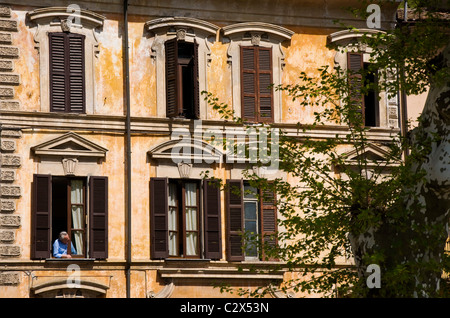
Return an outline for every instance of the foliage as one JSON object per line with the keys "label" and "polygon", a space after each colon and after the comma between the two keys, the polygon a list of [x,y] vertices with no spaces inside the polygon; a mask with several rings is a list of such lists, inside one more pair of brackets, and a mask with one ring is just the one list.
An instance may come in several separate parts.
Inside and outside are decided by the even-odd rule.
{"label": "foliage", "polygon": [[[427,135],[411,144],[404,136],[392,135],[392,141],[376,145],[386,150],[383,159],[365,155],[373,144],[361,115],[359,99],[353,94],[357,88],[362,95],[371,89],[396,94],[401,90],[409,95],[423,93],[429,85],[445,85],[449,78],[449,68],[444,66],[439,56],[448,39],[447,26],[427,9],[428,17],[412,25],[401,25],[393,30],[362,35],[360,42],[372,48],[370,69],[358,72],[363,80],[358,84],[350,80],[355,73],[339,67],[332,69],[328,66],[319,67],[317,77],[301,72],[297,83],[275,87],[291,97],[301,107],[314,107],[315,121],[310,125],[297,124],[299,133],[295,137],[280,131],[278,160],[280,170],[290,175],[289,181],[279,178],[271,183],[248,170],[247,178],[258,188],[273,188],[278,194],[279,230],[277,247],[259,244],[266,254],[281,261],[274,271],[281,268],[301,274],[277,287],[283,291],[318,291],[329,297],[406,297],[425,295],[448,297],[448,283],[444,282],[441,289],[433,294],[413,281],[419,271],[439,273],[450,269],[448,255],[442,255],[437,262],[434,258],[410,258],[407,253],[424,251],[431,241],[444,245],[442,224],[438,226],[421,221],[422,215],[427,208],[414,190],[414,185],[426,182],[426,171],[414,168],[430,154],[432,144],[439,141],[440,135]],[[245,126],[245,122],[236,116],[228,105],[220,102],[213,94],[204,92],[205,98],[222,117]],[[379,264],[382,269],[382,289],[369,289],[366,284],[368,264]],[[337,125],[348,128],[327,139],[313,138],[311,132],[323,125]],[[370,72],[378,71],[381,79],[375,85],[364,80]],[[255,297],[273,292],[274,286],[260,288],[248,295]],[[355,242],[367,240],[363,248],[355,246]],[[261,242],[265,240],[247,237],[246,241]],[[411,154],[406,158],[401,157],[407,147]],[[423,6],[417,1],[416,10],[422,10]],[[247,294],[246,290],[237,290],[239,295]],[[226,286],[221,286],[222,290],[233,291]],[[336,50],[346,50],[341,47],[331,47]],[[348,266],[339,265],[345,259]],[[347,155],[352,149],[352,159]],[[375,241],[370,248],[369,240]]]}

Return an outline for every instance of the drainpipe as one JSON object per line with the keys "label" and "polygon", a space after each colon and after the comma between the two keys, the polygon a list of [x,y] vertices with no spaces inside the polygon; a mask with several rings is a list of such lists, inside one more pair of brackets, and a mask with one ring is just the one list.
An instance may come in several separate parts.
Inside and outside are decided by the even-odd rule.
{"label": "drainpipe", "polygon": [[130,100],[129,77],[129,56],[128,33],[128,0],[124,0],[123,8],[124,12],[124,63],[125,84],[126,104],[126,123],[125,121],[126,129],[126,180],[127,194],[126,199],[127,203],[126,212],[126,222],[127,226],[126,233],[126,294],[127,298],[130,298],[130,283],[131,251],[131,136],[130,113]]}

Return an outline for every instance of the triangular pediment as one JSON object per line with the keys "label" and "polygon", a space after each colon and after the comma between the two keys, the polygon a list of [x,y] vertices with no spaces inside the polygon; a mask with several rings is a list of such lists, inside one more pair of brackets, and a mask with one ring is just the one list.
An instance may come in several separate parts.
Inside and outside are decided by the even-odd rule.
{"label": "triangular pediment", "polygon": [[148,151],[148,155],[153,159],[169,159],[176,163],[182,162],[189,163],[199,163],[204,162],[208,163],[217,162],[221,162],[223,158],[223,152],[205,141],[186,138],[181,139],[175,139],[164,142],[154,147]]}
{"label": "triangular pediment", "polygon": [[342,155],[346,158],[346,162],[349,164],[358,162],[362,160],[366,160],[368,164],[377,162],[386,161],[389,156],[389,151],[381,147],[374,144],[370,144],[364,149],[363,153],[354,149]]}
{"label": "triangular pediment", "polygon": [[73,132],[69,132],[60,136],[47,141],[31,148],[35,155],[42,156],[42,155],[51,156],[76,157],[90,157],[101,158],[106,156],[107,149]]}

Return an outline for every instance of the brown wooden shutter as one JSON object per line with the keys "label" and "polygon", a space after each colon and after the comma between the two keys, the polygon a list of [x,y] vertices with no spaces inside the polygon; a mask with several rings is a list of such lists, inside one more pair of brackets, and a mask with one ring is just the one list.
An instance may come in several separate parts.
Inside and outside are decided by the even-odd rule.
{"label": "brown wooden shutter", "polygon": [[90,208],[88,212],[89,214],[89,248],[90,246],[89,254],[91,258],[104,259],[108,258],[108,177],[103,177],[91,176],[89,180],[89,188]]}
{"label": "brown wooden shutter", "polygon": [[256,56],[257,54],[256,47],[241,47],[241,98],[242,112],[241,116],[244,120],[251,121],[257,121],[257,68]]}
{"label": "brown wooden shutter", "polygon": [[81,113],[85,113],[85,85],[84,58],[85,54],[84,50],[85,36],[83,35],[70,33],[67,35],[68,39],[68,59],[69,81],[69,89],[68,93],[69,97],[70,112]]}
{"label": "brown wooden shutter", "polygon": [[178,43],[176,38],[165,41],[166,79],[166,117],[173,117],[177,116],[179,112],[178,96],[179,90],[178,85],[180,74],[179,76],[178,61]]}
{"label": "brown wooden shutter", "polygon": [[[271,189],[260,189],[259,192],[260,197],[261,225],[261,235],[263,242],[263,246],[268,246],[268,248],[276,247],[277,241],[276,237],[277,231],[277,214],[276,197],[276,193]],[[264,261],[267,257],[265,253],[265,249],[263,247],[262,257]],[[268,260],[275,260],[273,257]]]}
{"label": "brown wooden shutter", "polygon": [[363,54],[355,52],[347,52],[347,66],[349,73],[349,77],[348,77],[350,89],[349,90],[350,97],[352,102],[360,104],[362,106],[358,110],[364,118],[364,97],[361,91],[363,83],[362,78],[361,70],[363,69]]}
{"label": "brown wooden shutter", "polygon": [[68,85],[66,73],[67,68],[66,61],[66,33],[49,33],[50,67],[50,111],[55,112],[66,112],[66,93],[68,90]]}
{"label": "brown wooden shutter", "polygon": [[198,49],[199,45],[195,40],[194,43],[194,51],[193,72],[194,76],[193,81],[194,93],[193,91],[194,97],[194,114],[196,119],[200,119],[200,101],[199,80],[199,68]]}
{"label": "brown wooden shutter", "polygon": [[220,190],[220,181],[206,180],[203,183],[204,212],[205,236],[205,258],[217,260],[221,259],[222,254],[221,241],[221,213]]}
{"label": "brown wooden shutter", "polygon": [[151,259],[162,259],[167,258],[169,254],[168,245],[168,183],[167,178],[151,178],[150,183],[150,225],[151,239],[150,237],[151,255]]}
{"label": "brown wooden shutter", "polygon": [[258,89],[258,103],[259,121],[264,122],[273,122],[273,89],[271,86],[273,82],[272,67],[272,49],[268,48],[258,47],[258,78],[257,76],[258,84],[257,82]]}
{"label": "brown wooden shutter", "polygon": [[33,175],[33,180],[32,191],[33,195],[32,202],[32,230],[31,259],[45,259],[50,257],[51,253],[51,221],[52,213],[51,209],[52,205],[52,189],[51,182],[52,178],[51,175]]}
{"label": "brown wooden shutter", "polygon": [[243,180],[227,180],[226,200],[227,206],[226,205],[227,217],[227,259],[230,261],[244,261],[243,240],[243,211],[244,206],[243,199]]}
{"label": "brown wooden shutter", "polygon": [[68,112],[85,113],[85,73],[84,69],[85,57],[84,44],[85,40],[85,36],[80,34],[66,33],[49,33],[50,67],[50,110],[54,112]]}

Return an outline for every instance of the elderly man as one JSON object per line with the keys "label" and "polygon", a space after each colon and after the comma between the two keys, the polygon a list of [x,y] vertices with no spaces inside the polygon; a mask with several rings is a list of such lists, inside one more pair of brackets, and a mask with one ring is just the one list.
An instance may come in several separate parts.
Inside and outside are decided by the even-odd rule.
{"label": "elderly man", "polygon": [[[71,258],[71,254],[67,254],[68,244],[70,240],[68,233],[64,231],[63,231],[59,234],[59,238],[54,242],[53,247],[53,256],[57,258]],[[71,253],[72,255],[76,255],[77,253],[72,243],[71,245]]]}

